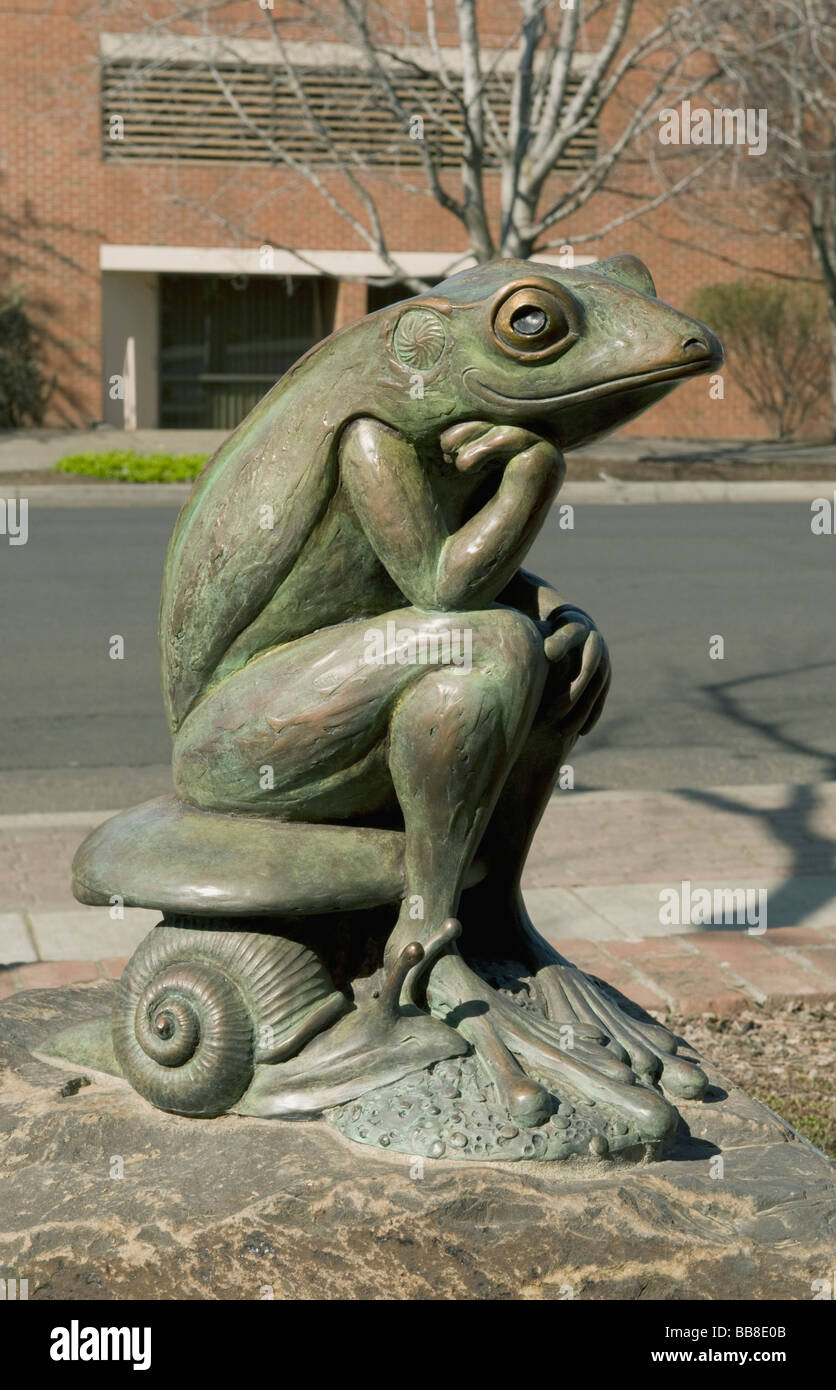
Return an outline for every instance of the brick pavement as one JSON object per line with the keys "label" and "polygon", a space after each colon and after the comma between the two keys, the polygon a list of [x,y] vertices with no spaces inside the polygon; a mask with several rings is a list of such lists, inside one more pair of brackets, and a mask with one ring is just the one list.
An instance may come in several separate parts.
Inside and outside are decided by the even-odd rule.
{"label": "brick pavement", "polygon": [[[646,1008],[689,1013],[732,1009],[753,999],[794,998],[815,999],[836,996],[836,783],[816,787],[778,786],[709,789],[672,793],[560,793],[549,806],[530,857],[525,882],[526,898],[533,920],[567,957],[592,974],[602,976]],[[117,976],[130,954],[159,915],[126,908],[123,920],[112,921],[107,909],[83,909],[69,894],[69,867],[77,843],[105,814],[94,812],[49,816],[0,817],[0,997],[22,989]],[[749,890],[753,905],[765,891],[766,931],[749,931],[745,921],[714,920],[700,926],[690,920],[660,921],[660,893],[673,891],[680,898],[683,880],[690,884],[691,901],[699,888]]]}

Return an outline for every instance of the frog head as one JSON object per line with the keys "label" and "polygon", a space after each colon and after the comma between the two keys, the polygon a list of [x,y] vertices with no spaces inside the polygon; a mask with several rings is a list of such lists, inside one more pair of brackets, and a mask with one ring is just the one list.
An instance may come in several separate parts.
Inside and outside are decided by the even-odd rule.
{"label": "frog head", "polygon": [[501,259],[447,278],[429,294],[407,302],[391,330],[390,349],[404,367],[430,362],[432,378],[460,417],[526,424],[566,451],[608,433],[663,398],[681,380],[717,369],[724,359],[720,343],[708,328],[657,299],[650,272],[636,256],[624,255],[573,269],[559,269],[543,263]]}

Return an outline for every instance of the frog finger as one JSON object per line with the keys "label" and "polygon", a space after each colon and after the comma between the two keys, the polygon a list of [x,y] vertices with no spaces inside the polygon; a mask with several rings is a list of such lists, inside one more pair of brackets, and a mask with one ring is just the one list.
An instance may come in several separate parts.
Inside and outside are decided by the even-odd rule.
{"label": "frog finger", "polygon": [[558,701],[555,707],[557,713],[574,710],[601,666],[606,656],[606,647],[600,634],[594,629],[588,632],[583,647],[580,671],[571,683],[562,700]]}
{"label": "frog finger", "polygon": [[579,732],[581,736],[585,736],[593,730],[600,718],[604,708],[611,684],[611,673],[608,671],[600,691],[598,691],[592,704],[591,712]]}
{"label": "frog finger", "polygon": [[571,685],[569,691],[570,700],[572,705],[576,704],[598,670],[604,657],[606,649],[603,639],[598,631],[594,629],[590,632],[584,647],[580,672]]}
{"label": "frog finger", "polygon": [[439,443],[444,454],[451,455],[466,444],[482,436],[493,428],[490,422],[470,420],[458,423],[442,432],[439,438]]}
{"label": "frog finger", "polygon": [[494,461],[509,460],[523,453],[536,445],[544,445],[545,441],[532,432],[509,425],[501,425],[493,428],[482,434],[471,442],[463,444],[456,452],[456,467],[461,471],[466,471],[488,460]]}
{"label": "frog finger", "polygon": [[544,652],[551,663],[557,664],[567,656],[574,649],[583,644],[589,633],[589,628],[585,625],[575,622],[570,622],[546,638],[544,644]]}
{"label": "frog finger", "polygon": [[578,734],[585,730],[601,699],[605,696],[609,675],[607,671],[598,669],[576,704],[569,709],[562,723],[563,733]]}
{"label": "frog finger", "polygon": [[459,423],[443,431],[438,438],[444,452],[453,452],[489,436],[498,444],[505,443],[516,452],[528,447],[533,443],[540,442],[543,437],[528,428],[507,422],[496,424],[484,421],[472,420]]}

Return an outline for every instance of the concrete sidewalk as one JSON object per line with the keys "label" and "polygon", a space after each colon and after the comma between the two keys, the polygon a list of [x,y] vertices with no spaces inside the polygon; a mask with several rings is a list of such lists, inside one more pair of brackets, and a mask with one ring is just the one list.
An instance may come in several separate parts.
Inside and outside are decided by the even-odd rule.
{"label": "concrete sidewalk", "polygon": [[211,430],[140,429],[129,431],[104,426],[85,430],[38,428],[0,431],[0,474],[35,471],[49,472],[60,459],[76,454],[93,452],[98,453],[127,450],[144,453],[212,454],[230,434],[229,430]]}
{"label": "concrete sidewalk", "polygon": [[[525,896],[534,923],[571,961],[604,978],[645,1007],[687,1015],[776,998],[828,998],[836,995],[836,782],[813,787],[785,785],[655,793],[563,791],[553,800],[542,823],[526,868]],[[69,894],[70,863],[79,841],[107,812],[0,816],[0,996],[33,987],[118,975],[127,957],[160,916],[156,912],[126,908],[123,920],[112,920],[107,909],[81,908]],[[708,890],[711,911],[699,917],[700,889]]]}
{"label": "concrete sidewalk", "polygon": [[[802,476],[806,464],[812,473],[824,468],[836,472],[836,444],[820,442],[762,440],[633,438],[604,439],[570,453],[568,479],[559,500],[573,505],[708,502],[800,502],[809,506],[816,498],[834,496],[834,482]],[[55,479],[52,471],[57,460],[74,453],[118,450],[212,454],[228,436],[228,431],[140,429],[131,433],[105,426],[86,430],[34,430],[0,431],[0,492],[7,498],[27,498],[30,507],[181,507],[190,492],[190,484],[138,484],[108,481]],[[735,465],[790,466],[800,474],[789,479],[620,479],[609,476],[607,469],[650,461],[693,466],[721,461]],[[597,478],[573,478],[572,460],[581,460],[598,470]]]}
{"label": "concrete sidewalk", "polygon": [[[39,470],[49,471],[60,458],[76,453],[132,450],[140,452],[213,453],[229,435],[229,430],[194,429],[140,429],[130,432],[107,426],[84,429],[40,429],[0,430],[0,474]],[[616,438],[606,438],[572,452],[572,457],[593,459],[603,465],[658,460],[693,462],[722,459],[742,463],[808,463],[812,466],[836,464],[836,445],[821,441],[787,441],[740,439],[681,439],[658,437],[635,437],[620,435]]]}

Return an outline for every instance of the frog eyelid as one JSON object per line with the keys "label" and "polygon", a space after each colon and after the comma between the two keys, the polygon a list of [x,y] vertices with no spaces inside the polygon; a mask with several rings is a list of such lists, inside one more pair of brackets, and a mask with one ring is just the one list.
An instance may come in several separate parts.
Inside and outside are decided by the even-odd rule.
{"label": "frog eyelid", "polygon": [[[577,307],[572,297],[551,281],[538,277],[527,277],[510,286],[506,285],[495,298],[491,307],[490,325],[493,336],[503,353],[520,361],[536,363],[555,357],[569,348],[580,337],[580,327]],[[553,319],[553,304],[557,305],[566,322],[568,330],[562,337],[541,347],[526,344],[523,334],[514,333],[511,323],[514,314],[527,304],[543,309]],[[540,335],[532,335],[533,340]]]}

